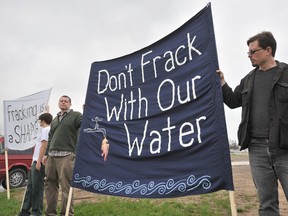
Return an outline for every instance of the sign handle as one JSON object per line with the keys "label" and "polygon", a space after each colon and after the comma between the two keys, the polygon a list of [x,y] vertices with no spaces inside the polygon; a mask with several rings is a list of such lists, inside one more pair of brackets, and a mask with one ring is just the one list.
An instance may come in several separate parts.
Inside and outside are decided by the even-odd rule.
{"label": "sign handle", "polygon": [[67,203],[65,216],[69,216],[69,212],[71,204],[73,192],[73,187],[70,187],[68,199]]}
{"label": "sign handle", "polygon": [[234,191],[229,191],[230,204],[231,208],[231,216],[237,216],[237,212],[235,200],[234,195]]}
{"label": "sign handle", "polygon": [[9,201],[10,197],[10,181],[9,176],[8,161],[8,148],[5,148],[5,159],[6,175],[6,180],[7,194],[7,198]]}

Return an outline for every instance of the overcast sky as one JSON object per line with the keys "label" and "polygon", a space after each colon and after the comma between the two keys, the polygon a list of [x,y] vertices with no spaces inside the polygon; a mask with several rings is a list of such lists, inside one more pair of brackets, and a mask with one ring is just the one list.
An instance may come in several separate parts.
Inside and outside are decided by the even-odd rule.
{"label": "overcast sky", "polygon": [[[111,59],[131,53],[147,46],[162,38],[178,28],[206,6],[209,1],[199,0],[100,0],[0,0],[0,70],[1,76],[0,93],[0,100],[12,100],[38,92],[52,87],[52,91],[49,104],[51,113],[55,116],[58,111],[57,103],[60,96],[64,94],[71,96],[73,109],[81,111],[85,99],[91,64],[95,61]],[[215,0],[211,1],[219,64],[229,85],[234,88],[239,82],[252,68],[246,54],[248,50],[246,42],[249,37],[267,29],[273,33],[278,43],[276,59],[280,61],[288,62],[288,37],[287,22],[288,1],[284,0]],[[236,140],[237,129],[240,121],[241,109],[231,110],[225,106],[226,120],[229,138]],[[3,105],[0,105],[0,133],[4,134],[3,111]]]}

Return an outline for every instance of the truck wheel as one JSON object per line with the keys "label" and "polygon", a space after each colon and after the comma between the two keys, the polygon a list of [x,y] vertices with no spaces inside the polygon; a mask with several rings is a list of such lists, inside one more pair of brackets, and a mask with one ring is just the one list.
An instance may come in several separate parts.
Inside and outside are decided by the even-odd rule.
{"label": "truck wheel", "polygon": [[[11,170],[9,173],[10,184],[10,188],[14,188],[21,187],[23,186],[26,180],[26,171],[20,168],[18,168]],[[6,181],[6,177],[4,180],[3,178],[2,184],[3,188],[7,189]]]}

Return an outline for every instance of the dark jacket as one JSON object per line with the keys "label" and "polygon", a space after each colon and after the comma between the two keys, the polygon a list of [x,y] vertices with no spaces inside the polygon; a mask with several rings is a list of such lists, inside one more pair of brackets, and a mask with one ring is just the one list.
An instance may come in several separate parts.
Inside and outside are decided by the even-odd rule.
{"label": "dark jacket", "polygon": [[[270,149],[284,148],[288,148],[288,65],[284,63],[277,62],[277,71],[276,71],[272,82],[269,109],[269,116],[270,120],[269,131],[269,144]],[[234,91],[229,87],[227,83],[223,85],[222,89],[223,93],[223,98],[224,102],[229,108],[233,108],[242,107],[242,116],[240,124],[238,130],[238,135],[239,145],[241,146],[240,150],[246,149],[248,147],[250,139],[250,112],[254,79],[255,77],[255,71],[258,69],[254,69],[244,77]]]}

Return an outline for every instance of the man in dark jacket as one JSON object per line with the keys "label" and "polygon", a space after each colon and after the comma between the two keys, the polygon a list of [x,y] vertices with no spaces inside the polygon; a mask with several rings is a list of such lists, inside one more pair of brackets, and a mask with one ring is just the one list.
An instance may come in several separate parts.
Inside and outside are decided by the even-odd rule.
{"label": "man in dark jacket", "polygon": [[254,69],[244,77],[234,91],[229,87],[224,78],[223,74],[219,69],[217,72],[220,76],[223,94],[224,103],[231,108],[242,107],[242,117],[238,132],[238,140],[242,150],[248,148],[250,164],[252,175],[257,191],[260,204],[259,209],[259,215],[279,215],[278,186],[278,179],[280,182],[288,201],[288,64],[277,62],[274,58],[276,50],[276,41],[271,32],[262,32],[250,38],[247,42],[249,48],[248,55]]}

